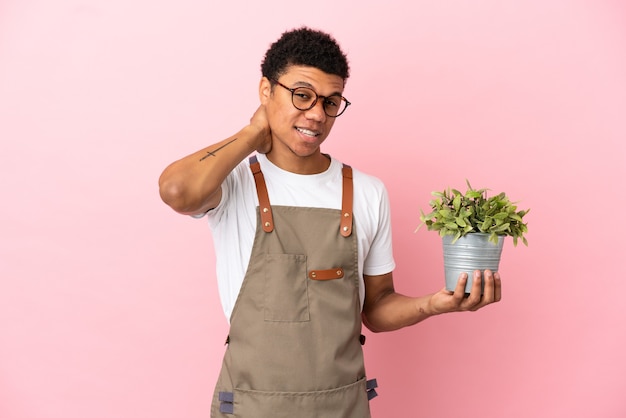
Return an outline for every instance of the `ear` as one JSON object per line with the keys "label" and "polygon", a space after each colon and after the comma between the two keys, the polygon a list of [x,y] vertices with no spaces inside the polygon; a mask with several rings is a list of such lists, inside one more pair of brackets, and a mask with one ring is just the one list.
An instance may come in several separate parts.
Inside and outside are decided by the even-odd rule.
{"label": "ear", "polygon": [[260,81],[259,88],[259,94],[260,102],[262,105],[266,105],[270,98],[272,89],[271,83],[267,77],[263,77]]}

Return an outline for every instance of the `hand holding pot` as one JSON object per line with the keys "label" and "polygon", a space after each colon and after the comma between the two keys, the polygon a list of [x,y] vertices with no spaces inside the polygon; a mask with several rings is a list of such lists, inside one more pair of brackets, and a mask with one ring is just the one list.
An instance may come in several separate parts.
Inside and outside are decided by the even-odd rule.
{"label": "hand holding pot", "polygon": [[[468,278],[467,273],[461,273],[454,292],[443,289],[431,296],[429,303],[429,307],[434,314],[439,314],[452,312],[471,311],[475,311],[487,305],[501,300],[501,279],[499,273],[494,273],[490,270],[485,270],[483,278],[480,270],[473,271],[473,282],[469,296],[466,297],[465,288]],[[481,297],[481,288],[484,279],[484,290]]]}

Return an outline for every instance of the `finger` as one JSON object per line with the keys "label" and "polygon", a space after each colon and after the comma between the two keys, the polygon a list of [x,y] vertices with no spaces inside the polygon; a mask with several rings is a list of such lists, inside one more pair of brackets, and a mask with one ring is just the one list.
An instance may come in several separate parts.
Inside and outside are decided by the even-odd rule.
{"label": "finger", "polygon": [[458,281],[456,287],[453,294],[453,298],[456,304],[456,305],[460,305],[463,300],[464,300],[465,296],[465,288],[467,283],[468,277],[467,273],[460,273]]}
{"label": "finger", "polygon": [[467,305],[469,309],[477,305],[481,302],[482,294],[481,296],[482,290],[482,274],[480,270],[475,270],[473,273],[473,282],[471,287],[470,294],[466,301],[466,305]]}
{"label": "finger", "polygon": [[493,278],[494,276],[494,299],[496,302],[500,301],[502,297],[501,284],[501,278],[498,272],[495,272]]}
{"label": "finger", "polygon": [[485,283],[483,296],[479,303],[473,306],[470,310],[472,311],[476,311],[485,306],[495,302],[499,301],[501,296],[501,285],[499,275],[496,273],[494,273],[490,270],[485,270],[484,275],[484,281]]}
{"label": "finger", "polygon": [[494,276],[492,270],[485,270],[484,275],[484,289],[482,301],[481,301],[483,306],[495,302],[495,293]]}

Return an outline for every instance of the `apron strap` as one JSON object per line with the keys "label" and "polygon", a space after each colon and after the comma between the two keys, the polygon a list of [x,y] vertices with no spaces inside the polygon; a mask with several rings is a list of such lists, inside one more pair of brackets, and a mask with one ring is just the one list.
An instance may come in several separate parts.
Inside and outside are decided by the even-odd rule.
{"label": "apron strap", "polygon": [[352,231],[353,209],[353,185],[352,168],[348,165],[344,164],[342,169],[343,179],[342,213],[340,228],[341,235],[345,237],[349,237]]}
{"label": "apron strap", "polygon": [[[262,227],[265,232],[272,232],[274,227],[272,212],[266,185],[258,160],[256,156],[251,156],[249,159],[251,171],[252,171],[257,191]],[[352,234],[353,216],[353,174],[352,169],[349,165],[344,164],[342,170],[343,181],[342,206],[340,229],[341,236],[348,237]]]}
{"label": "apron strap", "polygon": [[261,171],[260,164],[256,156],[251,156],[249,160],[251,169],[253,174],[256,186],[259,203],[259,207],[261,219],[262,227],[265,232],[272,232],[274,227],[271,207],[264,177]]}

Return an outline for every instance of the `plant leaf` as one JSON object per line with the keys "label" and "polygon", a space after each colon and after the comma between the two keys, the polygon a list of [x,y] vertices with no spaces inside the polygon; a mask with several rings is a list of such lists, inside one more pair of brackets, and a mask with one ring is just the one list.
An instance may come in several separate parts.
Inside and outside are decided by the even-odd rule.
{"label": "plant leaf", "polygon": [[451,230],[453,230],[455,231],[459,229],[459,226],[455,223],[451,222],[447,222],[446,224],[445,222],[445,227]]}
{"label": "plant leaf", "polygon": [[462,196],[458,195],[454,198],[453,202],[453,206],[455,210],[455,211],[459,211],[461,204],[461,197]]}

